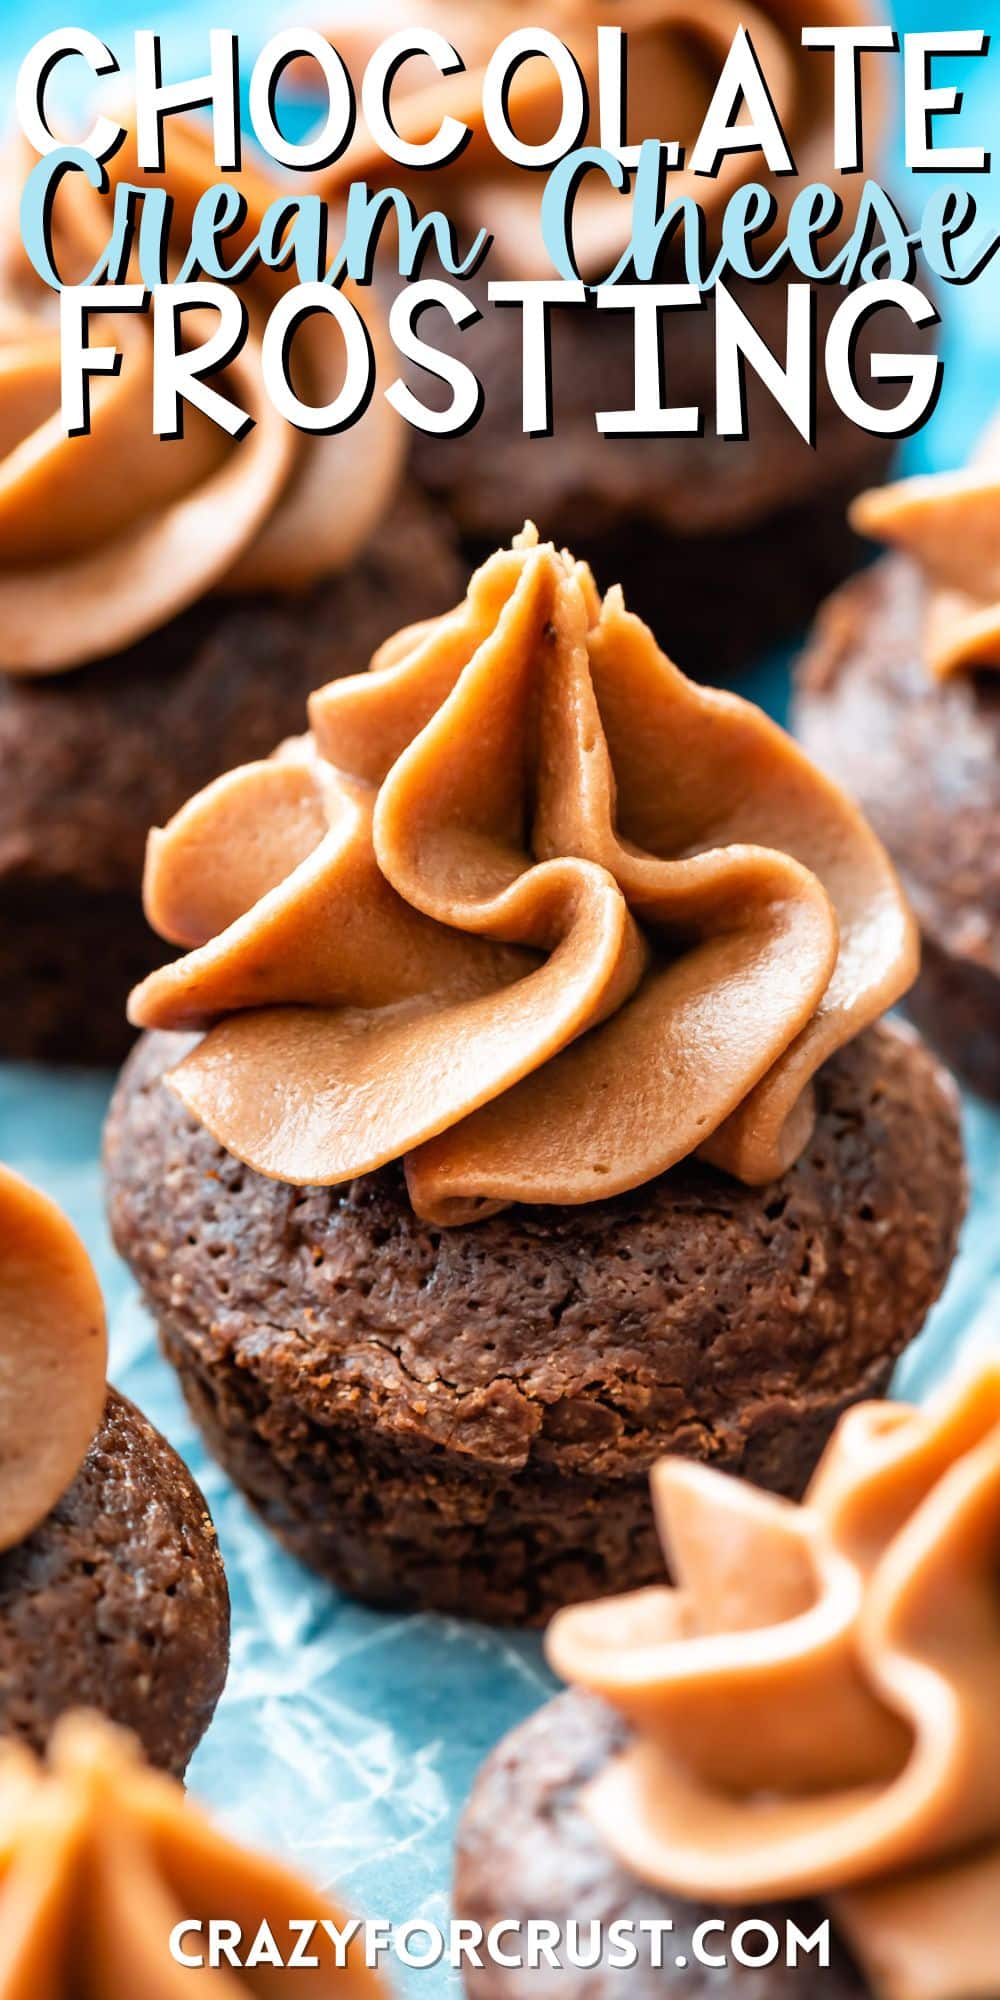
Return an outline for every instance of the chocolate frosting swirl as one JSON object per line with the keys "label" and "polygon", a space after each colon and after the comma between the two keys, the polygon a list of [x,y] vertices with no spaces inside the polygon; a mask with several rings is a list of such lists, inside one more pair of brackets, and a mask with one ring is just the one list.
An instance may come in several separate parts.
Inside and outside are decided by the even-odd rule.
{"label": "chocolate frosting swirl", "polygon": [[780,1175],[806,1143],[813,1121],[811,1079],[822,1062],[903,992],[916,970],[915,930],[888,858],[857,811],[778,727],[745,701],[688,683],[613,590],[602,603],[589,570],[527,532],[474,576],[465,602],[452,614],[390,640],[366,674],[331,684],[311,700],[312,736],[211,785],[150,840],[144,895],[151,923],[188,954],[154,974],[131,997],[136,1025],[209,1030],[171,1075],[172,1086],[224,1146],[262,1173],[296,1184],[337,1184],[403,1155],[416,1212],[442,1223],[467,1222],[510,1202],[582,1203],[640,1185],[695,1150],[751,1183]]}
{"label": "chocolate frosting swirl", "polygon": [[104,1308],[97,1280],[82,1242],[57,1206],[7,1168],[0,1167],[0,1552],[16,1546],[42,1522],[73,1481],[99,1426],[106,1395],[107,1336]]}
{"label": "chocolate frosting swirl", "polygon": [[956,472],[914,477],[860,495],[851,508],[851,521],[860,533],[903,550],[919,564],[926,578],[925,657],[931,676],[942,681],[964,670],[1000,669],[1000,421],[998,417],[988,428],[969,467]]}
{"label": "chocolate frosting swirl", "polygon": [[[198,410],[186,408],[183,438],[160,440],[153,432],[153,345],[150,319],[129,312],[91,321],[90,345],[116,344],[124,356],[119,376],[93,379],[91,434],[68,438],[60,414],[60,345],[54,295],[34,277],[8,229],[0,304],[0,670],[19,675],[56,673],[124,649],[209,591],[293,591],[345,566],[371,532],[399,478],[404,426],[378,388],[363,418],[339,436],[315,436],[297,431],[276,411],[263,387],[259,342],[266,313],[290,278],[259,268],[241,291],[252,317],[247,342],[222,383],[254,420],[248,435],[235,442]],[[199,196],[220,178],[203,128],[171,119],[165,178],[139,171],[130,136],[109,165],[114,184],[165,185],[174,201],[173,242],[184,240]],[[79,282],[98,263],[111,231],[111,199],[71,172],[60,185],[54,208],[56,267],[67,282]],[[342,383],[341,336],[322,319],[310,319],[296,334],[293,370],[302,400],[322,404],[332,399]],[[226,250],[233,263],[283,185],[249,165],[235,181],[248,203],[247,220]],[[370,292],[362,305],[381,377],[390,371],[390,341]],[[210,337],[217,319],[212,312],[188,317],[194,338]]]}
{"label": "chocolate frosting swirl", "polygon": [[[266,1919],[283,1956],[290,1956],[299,1934],[290,1927],[298,1921],[344,1925],[344,1914],[281,1863],[236,1847],[187,1797],[177,1782],[145,1766],[134,1740],[92,1713],[77,1712],[62,1718],[51,1739],[46,1766],[12,1740],[0,1747],[0,1990],[12,1999],[67,2000],[81,1993],[80,1968],[85,1967],[87,2000],[176,2000],[194,1978],[220,2000],[239,1993],[303,1995],[303,2000],[375,2000],[385,1990],[379,1976],[365,1968],[363,1941],[347,1947],[345,1965],[336,1969],[332,1940],[318,1967],[294,1970],[180,1967],[170,1953],[171,1931],[183,1920],[227,1919],[240,1925],[247,1952]],[[207,1936],[188,1936],[187,1951],[207,1950]]]}
{"label": "chocolate frosting swirl", "polygon": [[[597,26],[611,22],[629,35],[627,144],[653,138],[677,140],[686,159],[701,126],[732,39],[741,24],[749,32],[797,168],[794,176],[772,182],[781,209],[807,182],[833,179],[833,58],[801,49],[802,26],[858,26],[870,18],[861,0],[823,0],[805,7],[788,0],[748,6],[725,0],[621,0],[611,9],[595,0],[551,0],[545,23],[575,55],[589,92],[592,122],[581,143],[601,144],[597,106]],[[465,62],[465,72],[443,78],[427,60],[414,56],[403,66],[395,82],[391,107],[400,136],[417,143],[433,138],[446,115],[470,126],[472,138],[453,167],[434,173],[445,209],[471,229],[488,228],[505,267],[526,278],[552,275],[538,223],[539,177],[506,161],[490,143],[482,118],[482,81],[491,54],[507,34],[526,25],[518,0],[492,0],[465,11],[459,24],[448,0],[378,0],[361,19],[335,23],[328,35],[357,79],[379,42],[398,29],[433,26],[455,46]],[[581,276],[598,279],[626,249],[631,226],[629,202],[592,174],[576,200],[574,240]],[[519,139],[540,144],[556,130],[562,106],[558,83],[547,60],[527,61],[512,79],[510,121]],[[739,185],[772,177],[758,152],[726,156],[715,176],[694,175],[684,163],[669,173],[668,194],[695,198],[712,221]],[[326,176],[331,189],[357,179],[405,185],[405,169],[387,159],[361,124],[356,139]],[[884,97],[878,59],[863,57],[866,140],[877,144],[884,121]],[[839,190],[849,209],[858,194],[858,178],[842,180]]]}
{"label": "chocolate frosting swirl", "polygon": [[1000,1860],[1000,1366],[992,1362],[923,1410],[870,1403],[844,1416],[800,1508],[688,1461],[666,1459],[653,1473],[654,1503],[677,1585],[561,1612],[548,1631],[549,1660],[564,1677],[606,1697],[636,1728],[631,1746],[589,1787],[584,1803],[611,1849],[641,1878],[669,1891],[727,1906],[818,1894],[828,1899],[879,2000],[985,2000],[997,1991],[996,1918]]}

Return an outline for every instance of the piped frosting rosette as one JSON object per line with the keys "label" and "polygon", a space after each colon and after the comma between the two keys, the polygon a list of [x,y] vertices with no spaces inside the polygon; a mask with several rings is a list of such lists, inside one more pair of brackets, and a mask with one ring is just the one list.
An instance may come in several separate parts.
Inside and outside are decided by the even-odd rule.
{"label": "piped frosting rosette", "polygon": [[[795,164],[796,176],[773,183],[781,207],[809,181],[833,179],[833,73],[831,56],[801,49],[802,26],[855,27],[870,19],[860,0],[824,0],[805,8],[789,0],[744,6],[724,0],[622,0],[611,9],[592,0],[551,0],[544,23],[572,52],[584,77],[590,103],[590,124],[580,143],[602,144],[597,93],[597,28],[610,23],[628,34],[628,145],[647,139],[677,140],[683,161],[669,176],[670,196],[691,196],[715,219],[738,185],[770,177],[759,152],[730,154],[714,176],[694,175],[684,163],[694,145],[734,36],[742,25],[750,35]],[[433,177],[446,210],[490,231],[507,266],[521,276],[552,275],[537,220],[540,195],[538,177],[504,160],[485,131],[482,110],[483,79],[491,55],[507,35],[530,24],[517,0],[488,0],[460,16],[443,0],[383,0],[329,28],[329,36],[358,80],[378,43],[399,30],[431,26],[453,44],[465,62],[464,71],[444,78],[426,58],[410,57],[395,78],[391,103],[397,131],[412,144],[432,140],[447,115],[469,126],[473,136],[453,167]],[[576,200],[574,242],[582,276],[597,279],[623,254],[630,232],[630,203],[593,174]],[[510,125],[520,141],[537,145],[553,137],[563,104],[554,66],[544,58],[528,58],[513,75],[509,93]],[[360,121],[357,137],[329,173],[328,185],[339,188],[356,179],[405,185],[406,170],[385,157]],[[877,59],[863,58],[866,142],[877,145],[883,123],[884,101]],[[841,181],[838,190],[849,209],[859,190],[856,178]]]}
{"label": "piped frosting rosette", "polygon": [[825,1897],[880,2000],[991,2000],[997,1990],[997,1915],[1000,1887],[1000,1365],[991,1363],[922,1410],[891,1404],[864,1404],[843,1418],[800,1508],[679,1458],[663,1460],[653,1473],[653,1500],[676,1588],[657,1588],[560,1613],[548,1631],[549,1660],[567,1680],[604,1696],[635,1726],[632,1744],[587,1788],[583,1803],[610,1847],[643,1881],[711,1904],[756,1906],[773,1898]]}
{"label": "piped frosting rosette", "polygon": [[[64,2000],[81,1993],[80,1968],[85,1967],[87,2000],[178,2000],[194,1986],[220,2000],[291,1993],[308,2000],[372,2000],[385,1990],[378,1976],[365,1968],[363,1939],[346,1946],[344,1967],[336,1967],[334,1940],[320,1929],[324,1921],[342,1930],[344,1914],[279,1862],[236,1847],[186,1798],[180,1785],[147,1767],[132,1739],[93,1714],[78,1712],[63,1718],[53,1734],[45,1766],[13,1742],[0,1746],[0,1992],[5,2000]],[[269,1925],[277,1951],[288,1959],[301,1939],[300,1923],[317,1925],[310,1951],[321,1963],[283,1972],[267,1961],[264,1946],[257,1967],[183,1966],[170,1953],[171,1932],[186,1919],[183,1948],[190,1956],[208,1955],[207,1924],[217,1918],[239,1926],[248,1956],[264,1922]]]}
{"label": "piped frosting rosette", "polygon": [[299,1185],[336,1185],[403,1156],[415,1211],[442,1224],[469,1221],[511,1202],[579,1204],[641,1185],[695,1151],[752,1184],[781,1175],[807,1141],[814,1119],[812,1080],[821,1064],[900,995],[916,972],[915,929],[887,856],[857,811],[772,721],[737,697],[696,687],[666,658],[615,589],[601,602],[589,570],[528,531],[474,575],[466,599],[452,614],[391,639],[366,674],[333,683],[312,698],[311,735],[210,785],[150,840],[144,896],[152,924],[186,952],[134,992],[129,1015],[138,1026],[208,1031],[171,1073],[172,1088],[226,1148],[263,1174]]}
{"label": "piped frosting rosette", "polygon": [[82,1242],[57,1206],[9,1170],[0,1166],[0,1552],[15,1547],[37,1528],[74,1480],[99,1425],[106,1397],[107,1338],[104,1307],[97,1280]]}
{"label": "piped frosting rosette", "polygon": [[913,477],[860,495],[851,507],[851,521],[860,533],[898,548],[917,562],[926,577],[925,656],[930,673],[941,681],[965,670],[1000,668],[1000,417],[990,424],[969,467],[955,472]]}
{"label": "piped frosting rosette", "polygon": [[[240,289],[251,317],[244,349],[215,384],[254,419],[250,431],[236,442],[198,410],[186,406],[183,438],[162,440],[153,431],[153,339],[149,316],[125,312],[90,320],[90,345],[116,345],[124,356],[118,376],[92,378],[90,435],[67,437],[60,412],[60,339],[55,296],[30,270],[19,245],[10,239],[3,248],[0,306],[0,671],[21,675],[56,673],[111,654],[138,640],[210,591],[290,591],[342,569],[367,540],[397,482],[404,448],[404,426],[380,391],[390,372],[390,342],[374,297],[346,290],[362,312],[375,353],[378,384],[364,417],[339,435],[298,432],[275,409],[263,386],[260,335],[268,311],[291,278],[259,267]],[[198,197],[220,180],[205,128],[171,118],[166,138],[168,173],[161,177],[139,170],[131,136],[109,164],[113,184],[164,185],[174,200],[173,240],[184,245]],[[96,268],[110,237],[112,202],[72,171],[60,183],[53,209],[56,268],[66,282],[80,282]],[[294,339],[293,385],[304,402],[325,406],[343,386],[341,334],[322,316],[302,323]],[[250,165],[234,181],[247,200],[247,221],[226,243],[230,263],[253,237],[268,206],[283,192],[281,183]],[[218,320],[210,311],[187,316],[192,338],[210,339]]]}

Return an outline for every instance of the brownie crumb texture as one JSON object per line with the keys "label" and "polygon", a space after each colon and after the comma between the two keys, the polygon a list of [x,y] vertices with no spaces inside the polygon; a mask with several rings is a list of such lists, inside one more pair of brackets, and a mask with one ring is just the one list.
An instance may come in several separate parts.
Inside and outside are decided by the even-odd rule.
{"label": "brownie crumb texture", "polygon": [[496,1621],[543,1621],[558,1604],[635,1586],[663,1574],[648,1494],[649,1467],[666,1451],[684,1452],[789,1496],[800,1495],[843,1408],[885,1390],[895,1358],[919,1329],[953,1258],[965,1191],[956,1091],[911,1031],[880,1026],[839,1054],[819,1077],[816,1133],[797,1165],[771,1188],[751,1189],[692,1161],[631,1194],[577,1208],[518,1208],[450,1232],[415,1218],[398,1167],[335,1189],[297,1189],[262,1178],[223,1152],[162,1080],[187,1045],[180,1036],[146,1036],[126,1066],[108,1121],[107,1160],[112,1228],[158,1322],[161,1339],[210,1447],[285,1544],[347,1591],[378,1604],[432,1607]]}
{"label": "brownie crumb texture", "polygon": [[0,1557],[0,1733],[15,1733],[41,1752],[59,1715],[71,1707],[94,1708],[137,1734],[151,1762],[181,1777],[211,1718],[225,1682],[228,1663],[229,1599],[221,1555],[203,1497],[177,1454],[132,1404],[111,1389],[100,1430],[71,1488],[29,1539]]}
{"label": "brownie crumb texture", "polygon": [[[585,1954],[593,1922],[607,1929],[616,1920],[631,1926],[640,1961],[625,1971],[614,1968],[607,1943],[600,1963],[590,1968],[506,1969],[485,1959],[482,1968],[464,1968],[468,2000],[597,2000],[665,2000],[801,2000],[867,2000],[869,1987],[834,1935],[829,1966],[820,1971],[817,1958],[804,1955],[798,1965],[708,1967],[699,1964],[693,1938],[701,1923],[723,1920],[730,1939],[741,1921],[750,1917],[774,1925],[783,1942],[790,1923],[810,1938],[826,1916],[818,1904],[799,1902],[725,1911],[666,1894],[637,1880],[606,1848],[580,1803],[580,1792],[627,1740],[627,1727],[605,1703],[575,1692],[559,1696],[504,1739],[480,1771],[458,1830],[453,1904],[456,1917],[481,1924],[485,1933],[502,1920],[552,1919],[565,1937],[569,1923],[578,1922]],[[657,1967],[652,1939],[656,1925],[673,1925],[661,1942],[663,1964]],[[717,1955],[725,1949],[725,1934],[714,1933],[706,1948]],[[748,1939],[748,1953],[763,1948],[760,1936]],[[503,1950],[514,1951],[517,1941],[507,1939]]]}
{"label": "brownie crumb texture", "polygon": [[890,556],[842,589],[825,607],[796,675],[795,728],[810,756],[856,797],[896,863],[923,932],[923,970],[905,1005],[913,1020],[972,1087],[990,1098],[1000,1098],[1000,673],[958,673],[945,682],[933,681],[923,659],[924,582],[913,563]]}
{"label": "brownie crumb texture", "polygon": [[308,695],[331,679],[365,670],[375,649],[400,626],[446,611],[462,597],[465,579],[449,529],[417,492],[403,492],[365,551],[349,570],[296,595],[209,596],[114,658],[55,676],[20,680],[0,674],[0,1058],[118,1064],[134,1039],[124,1017],[128,989],[171,954],[145,925],[140,904],[146,835],[221,772],[270,754],[283,739],[306,730]]}

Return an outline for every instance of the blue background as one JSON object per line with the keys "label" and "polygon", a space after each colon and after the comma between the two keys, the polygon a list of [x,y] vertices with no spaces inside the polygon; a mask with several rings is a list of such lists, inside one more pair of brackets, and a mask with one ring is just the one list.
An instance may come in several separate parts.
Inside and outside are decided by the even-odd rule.
{"label": "blue background", "polygon": [[[98,1144],[111,1079],[0,1066],[0,1155],[61,1201],[91,1246],[113,1321],[112,1376],[165,1430],[200,1478],[219,1528],[234,1596],[232,1675],[215,1723],[192,1766],[191,1784],[243,1837],[283,1850],[359,1910],[395,1920],[447,1918],[453,1822],[481,1757],[502,1733],[546,1697],[550,1687],[536,1641],[437,1618],[380,1616],[340,1599],[279,1552],[199,1447],[169,1369],[157,1359],[149,1325],[107,1240],[102,1213]],[[918,1395],[940,1376],[960,1349],[1000,1342],[1000,1116],[968,1099],[965,1123],[975,1191],[961,1253],[944,1298],[900,1372],[898,1388]],[[127,69],[131,31],[142,25],[161,31],[168,74],[196,73],[207,66],[204,26],[238,24],[247,57],[277,17],[272,5],[243,0],[238,13],[188,6],[141,8],[111,0],[81,8],[3,0],[0,88],[10,116],[15,65],[37,36],[74,19],[105,37]],[[933,422],[905,448],[912,468],[958,463],[1000,396],[1000,273],[994,264],[974,286],[948,291],[943,300],[944,389]],[[947,65],[947,77],[966,86],[965,111],[947,128],[954,143],[987,143],[1000,115],[1000,49],[995,58]],[[1000,19],[996,4],[976,12],[917,1],[895,15],[899,27],[995,27]],[[787,657],[759,663],[746,679],[755,696],[783,715],[787,689]],[[971,182],[989,226],[1000,226],[996,172]],[[913,215],[931,183],[888,174]],[[450,1985],[444,1971],[397,1979],[429,1997]]]}

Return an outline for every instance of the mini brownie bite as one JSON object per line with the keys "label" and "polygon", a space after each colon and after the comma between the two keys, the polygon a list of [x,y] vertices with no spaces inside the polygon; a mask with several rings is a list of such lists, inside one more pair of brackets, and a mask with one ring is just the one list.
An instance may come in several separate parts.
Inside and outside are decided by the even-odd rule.
{"label": "mini brownie bite", "polygon": [[83,1246],[58,1208],[6,1169],[0,1169],[0,1731],[42,1750],[58,1718],[74,1705],[87,1704],[137,1732],[151,1761],[182,1775],[210,1720],[225,1681],[228,1660],[229,1600],[221,1558],[204,1500],[182,1461],[137,1409],[105,1384],[106,1334],[102,1299]]}
{"label": "mini brownie bite", "polygon": [[126,1067],[109,1119],[106,1148],[111,1220],[211,1446],[289,1546],[347,1588],[375,1601],[433,1605],[499,1619],[537,1619],[562,1601],[645,1580],[658,1566],[646,1475],[670,1446],[800,1493],[843,1406],[881,1384],[942,1286],[965,1196],[954,1089],[912,1034],[874,1025],[915,970],[914,928],[887,858],[855,808],[758,709],[685,680],[614,590],[602,602],[588,570],[527,532],[480,571],[454,614],[389,643],[366,675],[332,684],[312,699],[310,736],[210,787],[151,839],[145,886],[151,921],[186,952],[133,995],[132,1019],[153,1030]]}
{"label": "mini brownie bite", "polygon": [[[546,1638],[550,1662],[573,1686],[506,1738],[481,1770],[458,1830],[454,1913],[489,1932],[501,1919],[522,1929],[502,1945],[516,1951],[534,1916],[604,1931],[597,1963],[562,1966],[557,1989],[571,2000],[604,2000],[627,1982],[630,1994],[749,2000],[951,2000],[996,1992],[998,1886],[1000,1882],[1000,1742],[995,1691],[1000,1662],[1000,1370],[992,1363],[920,1409],[871,1402],[844,1416],[799,1507],[675,1458],[654,1468],[652,1494],[674,1584],[560,1612]],[[511,1971],[488,1957],[464,1973],[470,2000],[554,1990],[543,1972]],[[811,1939],[826,1919],[830,1927],[829,1964],[802,1950],[783,1962],[790,1928]],[[628,1926],[639,1960],[626,1974],[613,1968],[612,1921]],[[759,1963],[742,1964],[733,1948],[747,1921],[746,1955]]]}
{"label": "mini brownie bite", "polygon": [[[488,300],[493,281],[552,281],[557,275],[543,240],[540,210],[547,174],[512,164],[495,148],[484,126],[482,103],[485,66],[505,36],[528,25],[519,0],[495,0],[459,11],[446,0],[370,0],[367,6],[323,25],[358,82],[377,44],[396,30],[435,27],[463,58],[464,69],[443,78],[430,60],[411,56],[392,77],[393,122],[404,137],[426,142],[449,116],[470,127],[472,138],[451,166],[410,174],[373,142],[360,109],[356,138],[326,177],[326,190],[340,199],[351,180],[405,188],[421,213],[439,207],[454,221],[463,256],[485,229],[491,245],[473,277],[459,281],[481,318],[458,329],[443,311],[428,317],[428,338],[470,366],[484,387],[483,415],[464,437],[415,434],[413,467],[426,489],[452,515],[470,560],[480,561],[529,513],[603,575],[615,575],[674,656],[712,683],[806,621],[827,591],[858,563],[858,549],[844,519],[849,499],[888,470],[893,441],[860,428],[841,411],[818,365],[815,448],[803,438],[751,369],[747,369],[748,437],[739,441],[715,438],[715,290],[695,308],[662,313],[664,404],[700,412],[702,434],[603,435],[596,413],[633,410],[636,402],[636,341],[631,312],[556,305],[548,311],[552,435],[524,435],[522,311]],[[758,265],[781,237],[794,195],[811,182],[835,182],[849,228],[863,181],[833,169],[833,69],[830,56],[800,46],[803,25],[864,26],[869,12],[856,0],[820,0],[818,11],[779,0],[742,13],[727,0],[680,9],[664,0],[617,0],[613,22],[628,35],[626,140],[677,140],[683,158],[666,176],[661,201],[690,199],[704,210],[705,262],[717,256],[726,201],[748,182],[764,183],[776,201],[775,227],[753,247]],[[734,35],[741,24],[751,34],[794,160],[794,173],[775,176],[756,150],[728,154],[713,177],[687,165]],[[584,176],[572,206],[572,248],[580,278],[595,286],[617,269],[636,282],[627,260],[633,205],[597,168]],[[545,10],[545,27],[571,49],[588,93],[589,123],[578,143],[600,146],[596,37],[609,12],[594,0],[557,0]],[[554,66],[540,57],[518,67],[509,89],[511,127],[520,140],[540,145],[559,129],[563,102]],[[899,389],[871,377],[873,353],[926,351],[930,337],[895,306],[859,328],[855,362],[860,391],[876,405],[890,406]],[[764,284],[727,271],[725,289],[773,354],[786,354],[790,269]],[[880,58],[859,57],[869,153],[878,149],[885,123]],[[667,285],[688,283],[683,229],[673,228],[660,251],[655,277]],[[818,356],[846,290],[828,282],[813,287]],[[447,398],[423,369],[414,369],[414,391],[429,405]]]}
{"label": "mini brownie bite", "polygon": [[[261,323],[286,277],[258,270],[244,288],[252,319],[247,343],[216,388],[252,414],[253,426],[238,443],[197,408],[186,407],[183,437],[166,441],[153,435],[151,323],[120,311],[94,327],[123,354],[120,374],[93,378],[91,434],[67,437],[60,416],[60,340],[56,298],[29,269],[18,244],[8,241],[0,259],[0,1056],[113,1062],[124,1054],[123,997],[160,955],[142,915],[139,892],[146,831],[221,770],[268,751],[299,722],[307,693],[333,674],[358,671],[396,624],[443,610],[461,587],[450,531],[405,477],[405,425],[384,399],[390,346],[373,293],[359,302],[372,339],[377,384],[365,417],[341,435],[311,435],[284,421],[265,394],[260,369]],[[53,210],[56,267],[71,281],[89,273],[111,233],[111,202],[72,171],[60,184]],[[203,190],[219,178],[201,128],[171,119],[166,142],[169,189],[178,244]],[[343,338],[326,317],[303,324],[294,340],[292,373],[304,401],[325,405],[339,392]],[[239,179],[249,217],[230,254],[256,226],[281,186],[249,166]],[[131,137],[110,165],[114,182],[157,182],[137,169]],[[204,340],[215,324],[209,313],[193,323]]]}
{"label": "mini brownie bite", "polygon": [[922,970],[907,1003],[915,1020],[975,1089],[1000,1099],[1000,587],[994,548],[1000,524],[1000,423],[992,427],[968,471],[916,478],[861,496],[852,511],[858,529],[898,549],[835,596],[822,613],[799,670],[795,715],[796,730],[815,759],[855,794],[900,868],[923,933]]}
{"label": "mini brownie bite", "polygon": [[[0,1990],[52,2000],[77,2000],[84,1966],[88,2000],[173,2000],[198,1975],[198,1989],[220,1997],[297,1995],[312,2000],[375,2000],[385,1990],[378,1975],[366,1967],[363,1934],[346,1939],[337,1965],[335,1934],[345,1932],[348,1920],[337,1906],[280,1860],[240,1848],[167,1775],[149,1768],[134,1737],[83,1709],[62,1718],[43,1763],[19,1746],[0,1744]],[[213,1924],[226,1944],[212,1964]]]}

